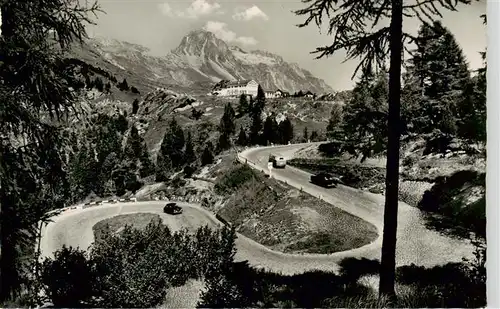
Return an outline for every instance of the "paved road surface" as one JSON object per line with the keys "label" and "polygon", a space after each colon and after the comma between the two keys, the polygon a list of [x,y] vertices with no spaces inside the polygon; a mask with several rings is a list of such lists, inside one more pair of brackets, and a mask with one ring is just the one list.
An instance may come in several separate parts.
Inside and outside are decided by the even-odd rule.
{"label": "paved road surface", "polygon": [[[462,261],[462,257],[472,257],[473,248],[469,241],[453,239],[426,228],[424,220],[419,209],[400,202],[398,216],[397,265],[407,265],[413,263],[417,265],[429,266]],[[384,196],[340,185],[336,188],[322,188],[310,183],[310,174],[302,170],[288,166],[284,169],[272,169],[272,177],[304,190],[308,193],[318,196],[331,204],[363,219],[375,225],[379,231],[383,230]],[[250,149],[240,153],[240,159],[246,159],[257,168],[267,172],[267,161],[270,153],[280,153],[289,158],[293,156],[293,153],[307,146],[307,144],[299,144],[270,148]],[[349,251],[349,253],[359,257],[380,258],[381,236],[375,242],[362,248]]]}
{"label": "paved road surface", "polygon": [[[184,209],[183,214],[176,216],[162,214],[163,201],[124,203],[104,205],[69,211],[60,215],[51,223],[42,230],[41,248],[43,256],[50,256],[64,244],[87,249],[93,240],[92,226],[101,220],[122,214],[142,212],[157,213],[172,230],[186,228],[193,230],[202,225],[217,226],[221,225],[211,213],[195,205],[179,203]],[[465,256],[471,256],[472,247],[467,241],[455,240],[426,229],[418,209],[400,203],[399,211],[397,255],[397,264],[401,265],[414,263],[418,265],[431,266],[460,260]],[[247,260],[252,265],[287,274],[298,273],[314,269],[338,271],[338,261],[347,256],[374,258],[380,257],[381,236],[373,243],[357,249],[327,255],[317,254],[289,254],[273,251],[242,235],[238,235],[236,261]],[[284,169],[274,169],[271,176],[316,196],[321,195],[324,200],[373,224],[381,231],[383,220],[383,197],[344,186],[325,190],[309,183],[309,174],[293,167],[288,166]],[[293,153],[308,145],[295,145],[249,149],[240,154],[240,160],[247,159],[254,168],[267,170],[267,161],[270,151],[278,152],[289,158]]]}

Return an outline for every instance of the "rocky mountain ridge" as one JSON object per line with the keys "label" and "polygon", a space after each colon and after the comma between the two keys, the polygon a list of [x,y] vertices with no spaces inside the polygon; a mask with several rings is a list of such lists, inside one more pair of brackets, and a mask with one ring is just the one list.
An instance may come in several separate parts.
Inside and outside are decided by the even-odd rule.
{"label": "rocky mountain ridge", "polygon": [[334,91],[331,87],[308,71],[301,68],[298,64],[286,62],[281,56],[262,50],[246,51],[239,47],[230,45],[218,38],[213,33],[203,30],[197,30],[191,32],[182,39],[179,45],[164,57],[151,56],[149,49],[141,45],[107,38],[93,38],[88,40],[83,48],[79,48],[77,56],[87,59],[92,58],[95,63],[100,61],[107,67],[113,67],[113,70],[132,72],[136,75],[141,76],[154,85],[165,85],[170,84],[208,90],[207,86],[212,85],[221,80],[255,79],[266,90],[273,90],[280,89],[291,92],[302,90],[308,90],[320,94]]}

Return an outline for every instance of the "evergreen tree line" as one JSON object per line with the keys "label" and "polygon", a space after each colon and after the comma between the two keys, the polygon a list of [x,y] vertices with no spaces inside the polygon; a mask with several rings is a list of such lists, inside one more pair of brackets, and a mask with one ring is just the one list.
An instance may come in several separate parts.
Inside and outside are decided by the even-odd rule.
{"label": "evergreen tree line", "polygon": [[[195,149],[195,143],[191,131],[187,131],[187,135],[174,117],[172,118],[168,125],[168,127],[161,144],[160,150],[156,162],[156,181],[167,181],[170,175],[173,171],[177,171],[183,169],[186,174],[190,174],[189,171],[193,171],[199,162],[203,166],[214,162],[214,154],[216,150],[210,141],[205,141],[202,150],[200,149]],[[202,138],[200,137],[199,145],[201,144]],[[196,153],[201,151],[201,155],[197,155]]]}
{"label": "evergreen tree line", "polygon": [[[129,191],[134,192],[142,186],[140,179],[150,175],[154,172],[154,166],[149,156],[145,143],[134,124],[129,130],[129,124],[124,115],[113,117],[99,114],[85,133],[80,144],[74,146],[74,153],[69,162],[69,180],[71,184],[72,201],[79,201],[92,193],[102,196],[122,195]],[[123,139],[127,140],[123,147]]]}
{"label": "evergreen tree line", "polygon": [[[403,77],[401,100],[401,131],[403,135],[427,136],[428,140],[437,136],[457,137],[467,140],[484,142],[486,138],[486,65],[472,76],[462,50],[451,32],[438,21],[432,24],[423,24],[419,30],[416,40],[416,49],[412,52],[412,56],[405,64],[406,71]],[[377,72],[365,70],[353,89],[350,101],[342,109],[338,106],[334,108],[327,128],[328,135],[342,146],[343,150],[360,153],[366,156],[384,151],[387,140],[388,91],[388,75],[385,71]]]}
{"label": "evergreen tree line", "polygon": [[287,144],[294,138],[293,125],[287,116],[281,123],[277,123],[276,116],[273,112],[262,121],[262,114],[266,103],[264,90],[259,86],[255,101],[251,95],[249,100],[247,95],[241,95],[237,109],[238,115],[229,103],[226,104],[218,129],[219,133],[219,138],[217,146],[220,151],[229,149],[233,144],[232,140],[236,132],[236,127],[235,122],[237,118],[241,118],[245,116],[249,117],[251,121],[250,127],[247,132],[241,125],[234,143],[240,146],[280,144]]}

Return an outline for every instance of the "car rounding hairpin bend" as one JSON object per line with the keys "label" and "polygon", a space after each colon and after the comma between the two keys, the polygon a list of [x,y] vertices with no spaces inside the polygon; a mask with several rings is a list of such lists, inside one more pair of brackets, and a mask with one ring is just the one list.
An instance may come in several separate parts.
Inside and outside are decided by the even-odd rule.
{"label": "car rounding hairpin bend", "polygon": [[163,209],[164,213],[171,214],[173,215],[182,213],[182,208],[175,203],[174,202],[170,202],[165,205]]}

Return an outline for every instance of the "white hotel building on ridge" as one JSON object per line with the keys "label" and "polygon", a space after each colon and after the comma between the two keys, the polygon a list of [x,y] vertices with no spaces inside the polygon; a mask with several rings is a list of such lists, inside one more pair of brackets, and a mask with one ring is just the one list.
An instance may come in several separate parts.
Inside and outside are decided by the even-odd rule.
{"label": "white hotel building on ridge", "polygon": [[252,80],[242,80],[240,81],[233,81],[228,83],[226,87],[216,91],[215,93],[220,96],[239,96],[242,94],[250,95],[256,97],[257,95],[259,85],[256,81]]}
{"label": "white hotel building on ridge", "polygon": [[[257,95],[259,84],[254,80],[240,80],[238,81],[232,81],[228,83],[225,87],[212,92],[213,96],[214,95],[225,97],[238,97],[244,94],[250,96],[256,97]],[[270,99],[275,98],[282,97],[289,93],[283,92],[283,91],[279,89],[275,91],[264,91],[265,97]]]}

